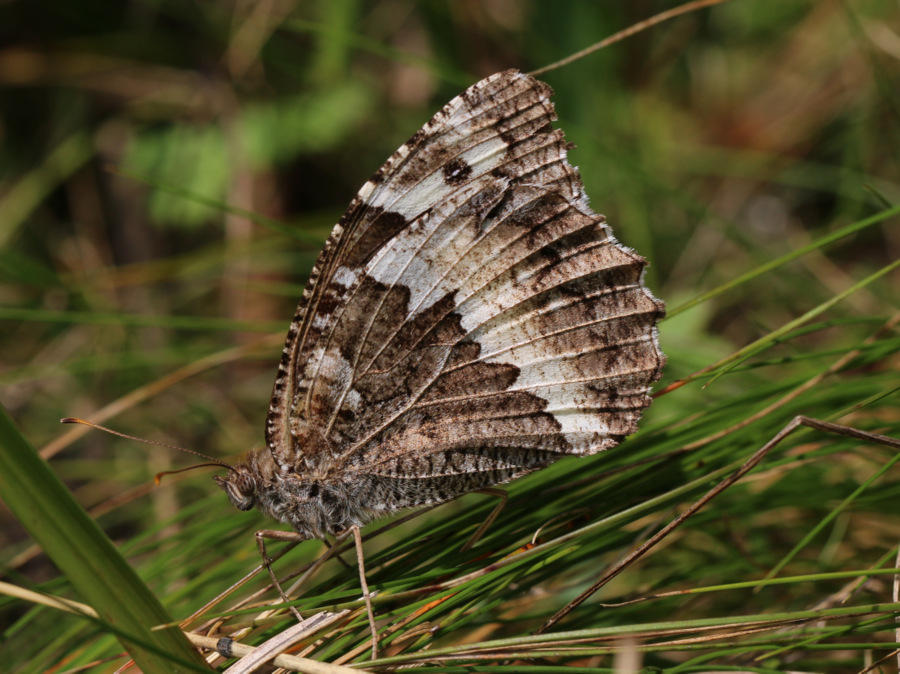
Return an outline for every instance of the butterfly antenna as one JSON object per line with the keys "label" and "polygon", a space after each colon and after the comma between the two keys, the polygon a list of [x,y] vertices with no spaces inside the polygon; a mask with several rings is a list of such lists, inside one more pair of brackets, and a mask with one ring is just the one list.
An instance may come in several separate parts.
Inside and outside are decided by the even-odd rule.
{"label": "butterfly antenna", "polygon": [[60,420],[61,423],[68,424],[80,424],[118,436],[127,439],[168,448],[195,455],[207,460],[208,463],[200,464],[179,470],[162,472],[156,476],[156,482],[158,483],[161,476],[201,467],[209,466],[213,465],[233,470],[233,466],[227,463],[197,451],[173,445],[129,435],[111,429],[79,418],[66,417]]}

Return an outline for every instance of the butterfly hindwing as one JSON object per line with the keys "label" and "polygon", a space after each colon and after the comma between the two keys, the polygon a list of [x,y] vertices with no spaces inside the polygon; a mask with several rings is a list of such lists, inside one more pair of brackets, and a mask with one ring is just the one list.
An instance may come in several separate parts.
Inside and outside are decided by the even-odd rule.
{"label": "butterfly hindwing", "polygon": [[655,326],[664,309],[642,284],[644,260],[615,241],[602,218],[589,209],[578,174],[567,162],[564,135],[550,126],[555,117],[548,86],[516,71],[504,71],[479,82],[452,101],[395,154],[361,190],[333,232],[312,273],[286,343],[267,422],[267,444],[280,466],[300,464],[322,476],[344,471],[367,476],[401,505],[416,505],[496,483],[545,464],[562,455],[592,453],[613,445],[635,428],[664,360],[657,343]]}

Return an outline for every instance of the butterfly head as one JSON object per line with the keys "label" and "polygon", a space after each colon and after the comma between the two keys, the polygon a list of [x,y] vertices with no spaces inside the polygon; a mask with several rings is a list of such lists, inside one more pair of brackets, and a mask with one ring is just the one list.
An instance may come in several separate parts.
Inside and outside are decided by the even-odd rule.
{"label": "butterfly head", "polygon": [[232,505],[242,511],[248,511],[254,507],[256,500],[256,479],[241,465],[229,470],[228,475],[224,477],[218,476],[212,477],[216,482],[226,493]]}
{"label": "butterfly head", "polygon": [[266,449],[257,449],[248,453],[234,466],[222,464],[228,468],[227,476],[214,476],[214,480],[225,492],[233,506],[243,511],[247,511],[262,504],[263,510],[267,510],[265,506],[271,499],[272,484],[276,481],[277,465],[273,460],[271,452]]}

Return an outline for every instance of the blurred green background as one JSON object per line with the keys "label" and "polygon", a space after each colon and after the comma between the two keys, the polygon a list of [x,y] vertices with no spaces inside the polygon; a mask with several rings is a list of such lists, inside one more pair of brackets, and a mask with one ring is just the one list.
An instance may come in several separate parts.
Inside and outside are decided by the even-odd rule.
{"label": "blurred green background", "polygon": [[[284,334],[319,247],[360,186],[399,145],[469,83],[510,66],[530,71],[677,4],[672,2],[319,0],[0,2],[0,402],[179,618],[202,605],[258,561],[251,533],[263,520],[233,510],[205,473],[168,478],[155,488],[151,477],[188,457],[58,424],[60,416],[81,416],[147,438],[188,447],[232,461],[241,452],[261,445],[265,412]],[[900,258],[900,229],[896,215],[679,313],[678,306],[753,269],[900,202],[900,12],[896,0],[732,1],[661,25],[543,77],[554,89],[559,125],[577,146],[569,158],[580,168],[593,208],[605,214],[619,239],[650,260],[647,283],[675,311],[660,327],[669,362],[661,388],[771,333]],[[516,502],[516,495],[676,449],[743,420],[861,345],[897,311],[899,277],[895,270],[816,317],[814,329],[792,335],[704,390],[697,382],[660,398],[645,415],[646,432],[606,456],[541,472],[514,489],[493,551],[512,552],[544,519]],[[759,578],[892,453],[886,449],[805,435],[820,460],[785,448],[780,471],[724,498],[615,595]],[[753,436],[724,439],[710,455],[631,480],[621,498],[602,489],[584,493],[588,507],[620,508],[746,456],[798,413],[828,417],[900,384],[897,328],[890,328],[840,370],[753,427]],[[892,471],[808,550],[805,571],[866,568],[888,553],[900,538],[899,473]],[[443,646],[529,632],[597,577],[596,558],[589,545],[564,573],[529,576],[530,605],[523,585],[444,635]],[[117,652],[101,633],[72,619],[0,599],[0,626],[15,655],[14,672],[73,660],[73,666]],[[629,621],[809,608],[842,584],[811,588],[799,584],[763,601],[757,595],[662,608],[651,603],[629,613]],[[0,509],[0,556],[8,581],[66,595],[67,587],[7,510]],[[895,436],[900,426],[896,392],[843,421]],[[468,497],[429,516],[426,522],[443,522],[453,512],[464,527],[468,508],[486,508],[483,497]],[[864,657],[857,646],[818,662],[862,669]],[[589,667],[611,666],[599,653],[552,661]],[[425,537],[436,524],[392,532],[393,542]],[[645,661],[666,668],[688,654],[650,653]],[[586,609],[570,628],[604,624],[606,617]],[[353,571],[331,571],[357,600]],[[385,585],[404,576],[389,564],[381,575]],[[871,601],[891,601],[886,580]],[[291,553],[300,561],[318,550]]]}

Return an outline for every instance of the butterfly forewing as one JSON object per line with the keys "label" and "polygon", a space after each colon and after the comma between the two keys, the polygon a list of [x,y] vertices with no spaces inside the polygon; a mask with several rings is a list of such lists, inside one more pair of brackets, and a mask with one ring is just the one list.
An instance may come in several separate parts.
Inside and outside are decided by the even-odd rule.
{"label": "butterfly forewing", "polygon": [[397,507],[427,503],[509,479],[565,455],[592,453],[615,444],[634,429],[664,362],[654,328],[664,308],[641,283],[645,260],[617,243],[602,219],[588,208],[578,173],[567,163],[564,135],[550,126],[555,117],[548,86],[513,70],[484,79],[445,106],[365,184],[337,225],[315,267],[288,336],[267,422],[267,443],[278,464],[325,479],[339,475],[373,486]]}

